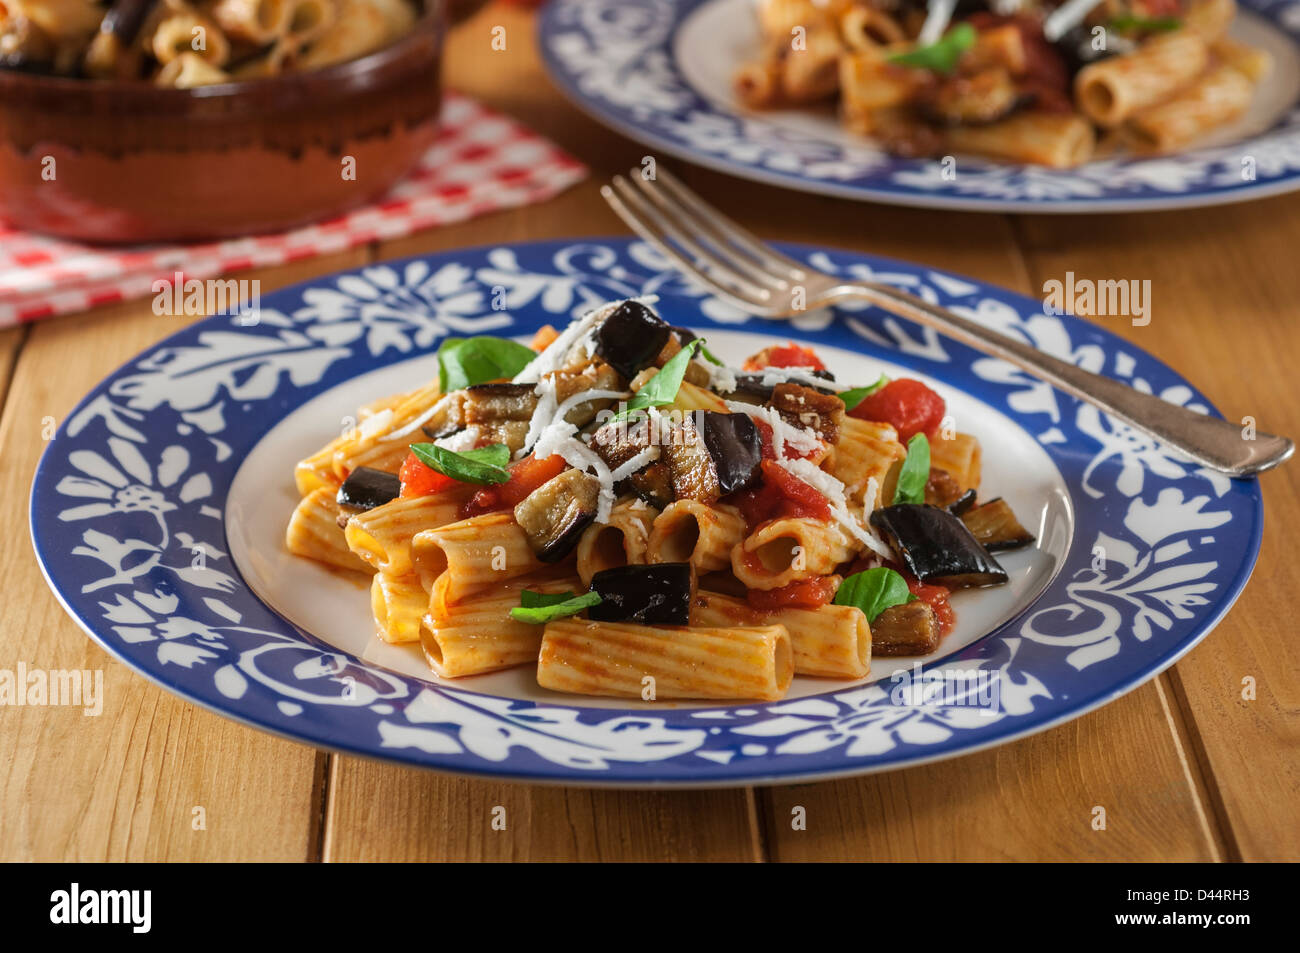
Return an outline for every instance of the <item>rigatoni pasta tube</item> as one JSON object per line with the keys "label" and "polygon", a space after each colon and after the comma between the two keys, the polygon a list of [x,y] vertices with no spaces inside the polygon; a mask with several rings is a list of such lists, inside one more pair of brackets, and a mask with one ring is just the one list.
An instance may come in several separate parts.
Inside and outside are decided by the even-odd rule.
{"label": "rigatoni pasta tube", "polygon": [[337,19],[316,40],[300,59],[300,66],[305,69],[316,69],[353,59],[378,48],[387,41],[389,27],[383,11],[375,5],[364,0],[341,0]]}
{"label": "rigatoni pasta tube", "polygon": [[335,490],[331,487],[321,487],[305,496],[294,510],[286,530],[285,545],[291,553],[346,569],[364,572],[373,571],[370,566],[348,548],[343,529],[339,524],[340,509],[335,498]]}
{"label": "rigatoni pasta tube", "polygon": [[1142,109],[1164,100],[1203,71],[1208,63],[1209,49],[1204,38],[1188,29],[1153,37],[1130,53],[1110,57],[1088,65],[1079,72],[1075,81],[1075,99],[1082,112],[1100,125],[1111,127],[1118,125]]}
{"label": "rigatoni pasta tube", "polygon": [[670,504],[654,521],[647,548],[649,563],[689,562],[699,574],[722,569],[729,566],[731,550],[743,540],[747,528],[738,508],[723,504],[707,505],[695,500],[683,499]]}
{"label": "rigatoni pasta tube", "polygon": [[498,512],[470,518],[418,533],[411,543],[414,565],[424,585],[436,594],[430,610],[436,612],[439,599],[448,604],[457,602],[474,592],[500,584],[519,576],[540,570],[545,565],[537,559],[523,530],[510,512]]}
{"label": "rigatoni pasta tube", "polygon": [[748,588],[766,590],[781,588],[791,583],[832,573],[836,566],[852,558],[857,550],[851,537],[838,524],[804,517],[778,519],[765,523],[732,550],[731,559],[732,573]]}
{"label": "rigatoni pasta tube", "polygon": [[1168,100],[1142,111],[1132,118],[1126,128],[1131,140],[1139,151],[1163,153],[1181,147],[1206,131],[1240,116],[1249,106],[1255,86],[1244,73],[1229,65],[1218,65]]}
{"label": "rigatoni pasta tube", "polygon": [[733,626],[781,625],[790,635],[794,670],[796,674],[838,678],[863,678],[870,673],[871,633],[865,614],[857,607],[829,604],[815,609],[790,607],[767,611],[754,609],[743,600],[713,592],[700,591],[692,601],[690,621],[692,626],[728,627]]}
{"label": "rigatoni pasta tube", "polygon": [[694,698],[775,700],[783,697],[794,674],[789,634],[782,626],[734,627],[669,627],[564,619],[546,625],[539,656],[538,682],[543,688],[579,694],[640,698],[649,687],[655,700]]}
{"label": "rigatoni pasta tube", "polygon": [[660,511],[637,499],[620,502],[612,508],[608,522],[604,524],[594,524],[585,530],[575,550],[578,575],[584,585],[589,586],[592,578],[598,571],[630,565],[639,565],[647,562],[647,549],[652,526]]}
{"label": "rigatoni pasta tube", "polygon": [[187,89],[230,82],[232,77],[222,69],[209,63],[197,54],[185,51],[162,67],[155,78],[155,85],[167,88]]}
{"label": "rigatoni pasta tube", "polygon": [[356,514],[349,519],[345,531],[346,543],[352,551],[376,569],[398,576],[414,572],[412,553],[413,538],[423,531],[443,526],[457,521],[465,493],[458,489],[435,494],[413,497],[400,497],[382,505]]}
{"label": "rigatoni pasta tube", "polygon": [[862,50],[904,42],[907,37],[900,23],[887,13],[866,5],[852,5],[839,17],[839,27],[841,38],[848,47],[854,50]]}
{"label": "rigatoni pasta tube", "polygon": [[409,451],[409,442],[424,437],[414,423],[423,419],[441,398],[438,384],[434,382],[407,395],[394,406],[381,409],[365,416],[334,448],[333,467],[340,481],[356,468],[363,466],[395,473]]}
{"label": "rigatoni pasta tube", "polygon": [[294,474],[296,487],[301,496],[305,496],[314,490],[324,486],[332,486],[335,490],[342,483],[334,471],[332,460],[335,452],[345,439],[339,436],[316,452],[300,461],[296,464]]}
{"label": "rigatoni pasta tube", "polygon": [[411,643],[419,640],[422,621],[428,607],[429,597],[418,578],[412,575],[396,577],[380,571],[372,580],[371,595],[371,606],[376,625],[376,631],[380,638],[389,643]]}
{"label": "rigatoni pasta tube", "polygon": [[267,44],[284,34],[288,26],[290,11],[287,0],[218,0],[211,8],[212,15],[219,25],[231,36],[261,45]]}
{"label": "rigatoni pasta tube", "polygon": [[527,663],[536,663],[545,627],[513,619],[510,609],[520,605],[522,589],[546,593],[558,593],[581,590],[580,582],[571,574],[558,576],[552,573],[546,576],[529,575],[517,578],[501,586],[479,592],[454,605],[441,605],[429,613],[420,632],[420,640],[427,662],[434,673],[447,679],[484,673]]}
{"label": "rigatoni pasta tube", "polygon": [[997,122],[984,125],[958,125],[947,128],[944,134],[947,147],[957,152],[966,152],[1010,161],[1032,163],[1057,168],[1072,168],[1090,159],[1097,143],[1093,127],[1081,115],[1040,112],[1021,112]]}
{"label": "rigatoni pasta tube", "polygon": [[963,490],[978,489],[981,480],[982,454],[978,439],[968,434],[957,433],[952,438],[946,438],[940,435],[930,440],[931,466],[946,471]]}
{"label": "rigatoni pasta tube", "polygon": [[838,438],[831,451],[828,471],[845,486],[846,499],[851,503],[864,504],[873,509],[879,504],[879,499],[865,500],[864,496],[870,480],[874,477],[876,488],[882,486],[892,464],[906,457],[906,449],[897,438],[897,431],[888,424],[868,421],[846,416],[843,420]]}
{"label": "rigatoni pasta tube", "polygon": [[1224,35],[1236,14],[1237,6],[1235,0],[1193,0],[1183,15],[1183,24],[1185,29],[1198,35],[1208,41],[1216,40]]}
{"label": "rigatoni pasta tube", "polygon": [[182,12],[170,15],[160,23],[152,38],[151,47],[155,58],[165,66],[182,55],[189,53],[211,66],[220,67],[229,59],[230,45],[226,37],[211,21],[192,12]]}

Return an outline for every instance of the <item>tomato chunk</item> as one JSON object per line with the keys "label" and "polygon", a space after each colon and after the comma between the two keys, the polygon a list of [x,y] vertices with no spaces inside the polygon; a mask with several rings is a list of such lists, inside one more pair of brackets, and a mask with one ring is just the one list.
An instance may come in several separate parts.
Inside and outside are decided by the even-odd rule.
{"label": "tomato chunk", "polygon": [[932,436],[938,430],[946,411],[945,401],[939,395],[923,383],[912,379],[902,378],[890,382],[866,398],[848,413],[852,416],[860,419],[891,424],[898,432],[900,441],[905,443],[918,432]]}
{"label": "tomato chunk", "polygon": [[826,521],[831,520],[831,511],[825,497],[813,487],[799,479],[773,461],[766,459],[762,461],[762,484],[757,488],[733,494],[731,500],[741,511],[751,529],[765,522],[776,519],[805,517]]}
{"label": "tomato chunk", "polygon": [[[761,457],[765,460],[776,460],[774,445],[774,433],[772,427],[764,421],[757,419],[753,420],[760,437],[761,447]],[[809,458],[816,454],[817,450],[800,451],[786,443],[784,450],[785,458],[792,459]]]}
{"label": "tomato chunk", "polygon": [[743,369],[747,371],[756,371],[768,367],[804,367],[816,370],[825,370],[825,366],[812,349],[790,342],[785,345],[778,345],[769,347],[746,359]]}
{"label": "tomato chunk", "polygon": [[439,492],[457,484],[457,481],[427,466],[411,451],[404,461],[399,472],[399,479],[401,483],[401,496],[405,498],[427,495]]}
{"label": "tomato chunk", "polygon": [[565,470],[568,465],[560,455],[554,455],[540,459],[530,455],[510,465],[510,479],[505,483],[480,489],[462,508],[462,515],[466,518],[490,512],[513,508],[535,490]]}
{"label": "tomato chunk", "polygon": [[951,629],[955,622],[955,613],[949,601],[950,592],[946,587],[923,583],[912,577],[904,575],[910,591],[920,600],[929,604],[934,613],[941,637],[946,635]]}
{"label": "tomato chunk", "polygon": [[834,596],[837,583],[830,577],[822,577],[813,579],[797,581],[776,589],[768,590],[748,590],[747,601],[751,607],[764,611],[776,610],[788,607],[810,608],[815,609],[828,604]]}

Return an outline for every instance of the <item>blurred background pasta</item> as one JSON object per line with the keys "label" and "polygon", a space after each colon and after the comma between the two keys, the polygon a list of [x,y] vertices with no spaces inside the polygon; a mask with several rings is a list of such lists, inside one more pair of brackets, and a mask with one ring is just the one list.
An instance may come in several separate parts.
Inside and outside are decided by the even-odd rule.
{"label": "blurred background pasta", "polygon": [[0,0],[0,67],[36,73],[104,80],[141,80],[165,87],[186,88],[259,79],[294,71],[313,70],[352,60],[390,45],[413,30],[418,12],[413,0],[202,0],[196,3],[179,0]]}

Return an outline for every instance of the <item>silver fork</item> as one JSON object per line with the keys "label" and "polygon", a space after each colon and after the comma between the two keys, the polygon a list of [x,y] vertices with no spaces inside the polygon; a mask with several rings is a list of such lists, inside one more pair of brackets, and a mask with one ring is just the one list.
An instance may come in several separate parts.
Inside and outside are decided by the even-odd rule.
{"label": "silver fork", "polygon": [[850,282],[828,275],[766,247],[753,235],[714,209],[660,165],[653,179],[646,179],[639,168],[601,188],[602,197],[634,232],[661,251],[684,272],[710,288],[716,295],[761,318],[781,318],[846,300],[864,300],[887,311],[932,328],[979,351],[1001,359],[1102,410],[1193,461],[1233,476],[1247,477],[1276,466],[1292,455],[1295,444],[1287,438],[1259,431],[1248,439],[1239,425],[1191,411],[1070,364],[903,291],[879,283]]}

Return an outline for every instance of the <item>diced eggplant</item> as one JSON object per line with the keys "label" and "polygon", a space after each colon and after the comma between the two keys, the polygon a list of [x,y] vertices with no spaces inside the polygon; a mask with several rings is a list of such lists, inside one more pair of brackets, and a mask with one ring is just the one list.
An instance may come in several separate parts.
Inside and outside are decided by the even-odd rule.
{"label": "diced eggplant", "polygon": [[649,446],[649,422],[643,415],[634,420],[611,423],[597,429],[592,436],[590,446],[611,470],[616,470]]}
{"label": "diced eggplant", "polygon": [[972,488],[967,490],[958,498],[946,507],[953,515],[960,517],[973,506],[976,500],[977,496],[976,490]]}
{"label": "diced eggplant", "polygon": [[641,499],[657,509],[663,510],[675,500],[669,467],[666,463],[657,462],[630,476],[626,482],[627,486]]}
{"label": "diced eggplant", "polygon": [[929,504],[942,507],[949,508],[963,497],[963,492],[961,487],[948,471],[932,466],[924,490],[924,501]]}
{"label": "diced eggplant", "polygon": [[717,467],[691,417],[687,416],[679,427],[668,433],[661,447],[662,458],[667,464],[673,492],[675,499],[690,499],[709,504],[715,502],[722,494]]}
{"label": "diced eggplant", "polygon": [[707,412],[703,416],[702,436],[707,450],[713,462],[722,495],[748,487],[756,478],[760,470],[762,445],[761,438],[753,421],[747,414]]}
{"label": "diced eggplant", "polygon": [[591,581],[591,589],[601,596],[603,602],[588,609],[589,620],[604,622],[629,622],[647,625],[688,625],[692,591],[691,568],[689,563],[662,563],[650,565],[629,565],[596,572]]}
{"label": "diced eggplant", "polygon": [[766,404],[772,397],[775,387],[764,385],[762,375],[752,374],[736,374],[736,389],[725,396],[730,399],[746,403],[760,405]]}
{"label": "diced eggplant", "polygon": [[597,511],[600,483],[593,477],[577,469],[568,469],[535,490],[515,507],[514,514],[537,558],[544,562],[556,562],[568,555],[576,545],[583,532],[594,519]]}
{"label": "diced eggplant", "polygon": [[594,334],[597,354],[627,380],[631,380],[644,368],[651,365],[672,334],[670,326],[641,303],[629,300],[624,302],[605,319]]}
{"label": "diced eggplant", "polygon": [[487,383],[472,386],[464,390],[463,417],[466,424],[475,423],[498,424],[506,420],[527,421],[531,419],[538,402],[534,384]]}
{"label": "diced eggplant", "polygon": [[439,440],[462,431],[466,425],[464,410],[465,391],[456,391],[445,395],[436,402],[428,419],[421,427],[422,432],[432,440]]}
{"label": "diced eggplant", "polygon": [[[620,391],[623,386],[617,371],[603,362],[591,361],[580,366],[556,372],[554,378],[557,402],[561,403],[580,393],[593,390]],[[616,401],[602,398],[576,404],[565,416],[566,421],[580,428],[594,420],[600,411],[613,405]]]}
{"label": "diced eggplant", "polygon": [[823,440],[833,444],[837,439],[845,412],[844,402],[836,396],[824,394],[813,388],[794,383],[778,383],[768,404],[779,412],[782,418],[794,426],[811,430]]}
{"label": "diced eggplant", "polygon": [[961,515],[961,519],[977,540],[990,552],[1016,549],[1034,542],[1035,537],[1020,524],[1009,505],[1004,499],[998,498],[967,511]]}
{"label": "diced eggplant", "polygon": [[905,656],[926,655],[936,650],[940,640],[939,627],[932,608],[924,601],[916,600],[890,607],[879,614],[870,624],[872,640],[871,651],[873,656]]}
{"label": "diced eggplant", "polygon": [[336,499],[339,506],[357,510],[367,510],[383,505],[398,497],[401,490],[400,478],[395,474],[367,467],[359,467],[352,471],[337,492]]}
{"label": "diced eggplant", "polygon": [[980,543],[962,521],[945,509],[927,504],[896,504],[872,512],[870,519],[872,526],[881,532],[906,568],[919,580],[952,588],[988,586],[1007,582],[1009,577],[1005,571]]}

